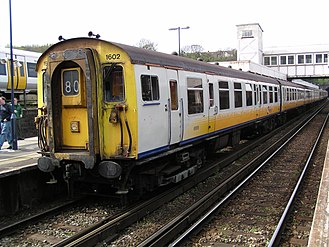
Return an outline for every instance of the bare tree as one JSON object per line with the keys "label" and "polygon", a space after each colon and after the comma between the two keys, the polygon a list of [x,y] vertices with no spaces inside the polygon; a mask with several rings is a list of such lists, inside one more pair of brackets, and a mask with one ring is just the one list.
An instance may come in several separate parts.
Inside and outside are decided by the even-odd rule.
{"label": "bare tree", "polygon": [[191,45],[191,52],[194,53],[200,53],[204,50],[202,46],[200,45]]}
{"label": "bare tree", "polygon": [[150,41],[150,40],[145,39],[141,39],[137,45],[138,47],[150,50],[156,51],[157,49],[157,44],[154,44],[156,43]]}

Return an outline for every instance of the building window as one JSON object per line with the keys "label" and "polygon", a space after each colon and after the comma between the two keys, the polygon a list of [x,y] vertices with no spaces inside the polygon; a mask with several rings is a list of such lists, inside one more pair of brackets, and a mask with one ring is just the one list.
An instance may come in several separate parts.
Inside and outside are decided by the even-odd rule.
{"label": "building window", "polygon": [[242,38],[253,38],[253,35],[252,30],[242,30]]}
{"label": "building window", "polygon": [[271,65],[277,65],[278,64],[277,61],[277,57],[276,56],[272,56],[271,59]]}
{"label": "building window", "polygon": [[243,107],[242,106],[242,90],[241,83],[238,83],[234,82],[234,96],[235,108]]}
{"label": "building window", "polygon": [[204,111],[203,98],[203,92],[202,83],[202,79],[198,78],[187,78],[187,82],[188,92],[187,90],[188,96],[188,114],[192,114],[201,113]]}
{"label": "building window", "polygon": [[323,54],[316,54],[316,60],[315,58],[316,61],[314,62],[318,63],[322,63],[323,61]]}
{"label": "building window", "polygon": [[328,54],[324,54],[324,63],[327,63],[328,61]]}
{"label": "building window", "polygon": [[229,99],[229,86],[227,81],[219,81],[219,98],[220,108],[221,110],[228,109],[230,108]]}
{"label": "building window", "polygon": [[310,54],[306,55],[305,56],[305,60],[307,64],[313,63],[312,62],[312,55]]}
{"label": "building window", "polygon": [[155,101],[160,99],[159,90],[159,85],[158,78],[157,76],[145,75],[141,75],[142,96],[143,101]]}
{"label": "building window", "polygon": [[288,56],[288,64],[294,64],[294,57],[295,56],[292,55]]}
{"label": "building window", "polygon": [[286,65],[287,63],[287,57],[285,56],[280,56],[280,64],[282,65]]}
{"label": "building window", "polygon": [[269,64],[270,66],[270,57],[264,57],[264,65],[268,66]]}
{"label": "building window", "polygon": [[304,55],[298,55],[298,64],[303,64],[304,62]]}

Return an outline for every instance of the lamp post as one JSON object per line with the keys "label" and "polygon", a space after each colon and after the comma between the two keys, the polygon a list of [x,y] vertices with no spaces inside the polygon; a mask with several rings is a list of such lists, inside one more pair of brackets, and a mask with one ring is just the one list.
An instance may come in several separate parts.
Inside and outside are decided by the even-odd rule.
{"label": "lamp post", "polygon": [[178,30],[178,41],[179,49],[178,51],[179,57],[181,52],[180,45],[180,30],[183,29],[188,29],[191,27],[187,26],[185,27],[179,27],[173,28],[169,28],[169,31]]}
{"label": "lamp post", "polygon": [[11,0],[9,0],[9,5],[10,25],[10,58],[11,78],[11,108],[12,112],[11,117],[11,126],[12,142],[12,146],[13,150],[17,150],[18,148],[17,144],[16,127],[16,116],[14,111],[15,107],[14,106],[14,66],[13,55],[12,36],[12,17],[11,4]]}

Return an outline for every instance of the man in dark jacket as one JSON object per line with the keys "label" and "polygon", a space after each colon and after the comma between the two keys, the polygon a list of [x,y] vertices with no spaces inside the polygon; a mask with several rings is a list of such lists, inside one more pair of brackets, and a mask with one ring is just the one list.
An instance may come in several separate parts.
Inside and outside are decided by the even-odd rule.
{"label": "man in dark jacket", "polygon": [[7,139],[9,144],[9,145],[8,149],[12,149],[12,144],[11,125],[11,116],[12,112],[11,110],[11,106],[5,102],[6,98],[2,96],[0,98],[0,118],[1,124],[0,143],[0,149],[2,148],[3,144]]}

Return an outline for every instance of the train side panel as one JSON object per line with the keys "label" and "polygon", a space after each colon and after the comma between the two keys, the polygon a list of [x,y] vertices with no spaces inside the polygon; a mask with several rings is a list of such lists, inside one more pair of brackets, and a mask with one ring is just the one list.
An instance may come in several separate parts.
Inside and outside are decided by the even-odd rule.
{"label": "train side panel", "polygon": [[[27,92],[32,92],[36,93],[37,89],[37,79],[36,66],[40,53],[24,51],[13,49],[14,67],[14,93],[21,93],[25,90]],[[11,91],[11,72],[10,53],[9,49],[0,51],[0,61],[1,59],[0,68],[0,91],[7,92]]]}
{"label": "train side panel", "polygon": [[137,133],[138,123],[137,119],[138,109],[136,102],[136,93],[135,68],[130,62],[128,55],[121,49],[115,46],[108,45],[103,48],[99,54],[100,65],[101,69],[98,80],[97,87],[97,98],[98,120],[100,154],[102,159],[107,159],[123,157],[127,157],[136,158],[138,150],[138,137]]}
{"label": "train side panel", "polygon": [[163,151],[168,149],[170,135],[169,134],[169,119],[168,115],[169,99],[167,79],[166,70],[162,68],[149,66],[135,65],[136,91],[137,96],[138,114],[137,120],[138,122],[138,146],[139,158],[151,155],[151,154]]}

